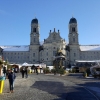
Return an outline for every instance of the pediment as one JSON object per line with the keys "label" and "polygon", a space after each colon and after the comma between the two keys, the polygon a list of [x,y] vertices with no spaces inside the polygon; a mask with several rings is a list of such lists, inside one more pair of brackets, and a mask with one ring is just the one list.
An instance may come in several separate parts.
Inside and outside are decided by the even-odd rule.
{"label": "pediment", "polygon": [[46,38],[44,42],[47,43],[57,42],[61,42],[65,40],[62,38],[61,37],[59,32],[51,32],[53,33],[49,33],[49,35],[47,39]]}

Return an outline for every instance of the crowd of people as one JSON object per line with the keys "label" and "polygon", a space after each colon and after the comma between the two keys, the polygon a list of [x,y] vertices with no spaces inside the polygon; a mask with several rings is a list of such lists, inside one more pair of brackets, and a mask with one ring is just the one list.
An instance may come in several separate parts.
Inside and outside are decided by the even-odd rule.
{"label": "crowd of people", "polygon": [[[3,66],[3,74],[6,80],[7,78],[9,81],[9,91],[10,89],[9,93],[13,93],[14,91],[14,83],[16,78],[16,74],[14,74],[18,72],[18,69],[14,68],[9,68],[8,70],[6,66]],[[28,78],[28,71],[29,71],[27,66],[22,66],[20,70],[22,77],[23,78]],[[36,67],[35,69],[37,76],[38,74],[38,67]]]}
{"label": "crowd of people", "polygon": [[22,78],[26,77],[27,79],[28,77],[28,67],[22,67],[21,71],[22,75]]}

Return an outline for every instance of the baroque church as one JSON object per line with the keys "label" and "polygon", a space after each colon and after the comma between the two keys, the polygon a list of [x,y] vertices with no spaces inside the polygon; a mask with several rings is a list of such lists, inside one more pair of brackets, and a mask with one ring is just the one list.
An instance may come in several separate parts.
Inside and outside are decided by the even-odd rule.
{"label": "baroque church", "polygon": [[63,64],[64,66],[68,66],[68,64],[72,64],[71,65],[75,64],[75,61],[78,60],[95,60],[99,60],[100,58],[100,45],[81,45],[80,46],[79,41],[78,24],[76,18],[72,17],[69,21],[68,26],[69,26],[68,41],[68,45],[65,40],[60,36],[60,32],[55,30],[55,27],[53,31],[50,30],[49,35],[44,41],[41,45],[40,41],[39,22],[37,18],[34,18],[31,22],[30,42],[30,44],[29,45],[15,46],[0,46],[0,55],[4,58],[2,59],[7,60],[11,63],[16,63],[20,64],[25,62],[33,64],[41,63],[45,63],[48,66],[52,66],[54,61],[57,50],[59,50],[65,55],[65,59]]}

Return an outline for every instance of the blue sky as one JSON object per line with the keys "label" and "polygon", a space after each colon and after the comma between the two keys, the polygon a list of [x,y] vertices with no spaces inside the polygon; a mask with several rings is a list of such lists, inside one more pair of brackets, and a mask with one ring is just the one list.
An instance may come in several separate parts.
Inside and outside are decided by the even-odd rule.
{"label": "blue sky", "polygon": [[0,0],[0,41],[0,45],[29,45],[30,43],[30,35],[31,29],[30,24],[31,26],[31,20],[35,18],[35,16],[38,20],[40,25],[40,41],[42,41],[48,37],[49,35],[49,31],[51,30],[53,31],[55,27],[57,32],[59,30],[60,30],[60,34],[62,38],[64,38],[68,43],[68,32],[69,34],[68,25],[69,21],[72,16],[76,18],[78,23],[79,42],[79,44],[84,45],[96,44],[100,44],[100,4],[100,0]]}

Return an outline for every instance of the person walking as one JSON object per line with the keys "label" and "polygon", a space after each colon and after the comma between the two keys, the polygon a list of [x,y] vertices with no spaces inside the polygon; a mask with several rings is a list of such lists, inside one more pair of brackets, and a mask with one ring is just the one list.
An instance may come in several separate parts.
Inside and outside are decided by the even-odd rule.
{"label": "person walking", "polygon": [[5,79],[6,77],[7,70],[5,66],[3,68],[3,72]]}
{"label": "person walking", "polygon": [[36,69],[37,76],[38,74],[38,66],[37,65],[35,69]]}
{"label": "person walking", "polygon": [[11,70],[13,69],[9,70],[8,74],[9,84],[10,92],[8,93],[13,93],[14,91],[13,92],[14,88],[14,83],[16,76],[13,70]]}
{"label": "person walking", "polygon": [[22,67],[21,71],[22,75],[22,78],[24,78],[25,71],[25,67]]}
{"label": "person walking", "polygon": [[26,65],[25,69],[25,73],[27,79],[28,77],[28,67]]}

